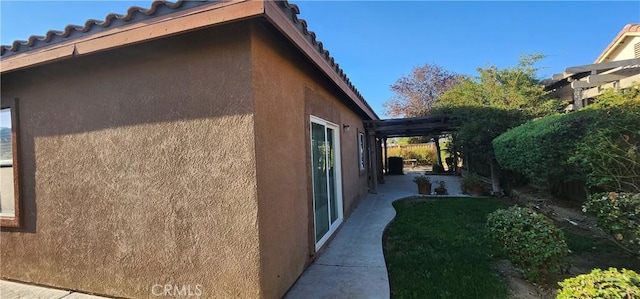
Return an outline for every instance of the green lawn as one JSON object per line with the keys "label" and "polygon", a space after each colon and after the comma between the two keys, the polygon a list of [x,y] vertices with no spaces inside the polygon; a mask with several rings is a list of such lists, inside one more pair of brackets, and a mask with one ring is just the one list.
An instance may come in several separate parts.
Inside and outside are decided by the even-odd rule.
{"label": "green lawn", "polygon": [[384,252],[389,274],[392,298],[507,298],[507,286],[491,267],[496,252],[485,233],[486,216],[491,212],[505,206],[495,199],[487,198],[441,198],[425,200],[418,198],[410,198],[393,203],[398,215],[385,231]]}

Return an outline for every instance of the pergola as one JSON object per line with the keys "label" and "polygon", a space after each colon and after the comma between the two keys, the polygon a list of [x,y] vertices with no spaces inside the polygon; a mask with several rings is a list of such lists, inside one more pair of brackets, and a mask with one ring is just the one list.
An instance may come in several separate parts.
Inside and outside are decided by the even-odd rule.
{"label": "pergola", "polygon": [[545,85],[545,90],[549,91],[553,90],[557,90],[564,87],[570,86],[573,91],[573,99],[574,109],[578,109],[583,106],[582,99],[584,90],[589,88],[596,87],[612,82],[636,75],[640,73],[640,58],[633,58],[631,59],[621,60],[592,64],[569,67],[562,73],[553,75],[549,83]]}
{"label": "pergola", "polygon": [[[377,193],[377,183],[384,183],[382,160],[387,161],[387,138],[402,137],[431,136],[438,138],[442,134],[451,132],[456,130],[455,117],[448,114],[441,114],[422,117],[396,119],[374,120],[364,121],[368,137],[369,146],[374,163],[372,170],[372,184],[371,193]],[[437,159],[439,164],[441,164],[439,143],[436,141]]]}

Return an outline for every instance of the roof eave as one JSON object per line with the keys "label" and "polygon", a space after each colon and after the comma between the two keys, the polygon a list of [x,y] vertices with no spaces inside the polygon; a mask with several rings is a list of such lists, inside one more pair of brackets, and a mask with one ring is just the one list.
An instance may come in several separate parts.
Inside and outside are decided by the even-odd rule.
{"label": "roof eave", "polygon": [[23,52],[7,57],[3,57],[0,61],[0,73],[5,73],[55,61],[89,54],[155,39],[203,28],[218,25],[223,23],[264,15],[264,1],[225,1],[211,5],[201,6],[160,16],[147,22],[138,22],[101,31],[97,33],[57,43],[47,46]]}
{"label": "roof eave", "polygon": [[[14,43],[13,50],[17,53],[0,57],[0,74],[11,72],[43,64],[85,55],[138,43],[235,21],[259,17],[264,17],[279,30],[317,66],[330,80],[334,82],[361,111],[370,119],[379,119],[378,115],[371,108],[335,61],[316,39],[314,33],[307,30],[306,22],[295,17],[299,12],[297,7],[285,1],[268,1],[234,0],[214,3],[181,10],[171,13],[161,15],[144,22],[135,22],[121,26],[109,28],[109,22],[105,21],[106,25],[101,31],[83,36],[23,51]],[[140,8],[133,7],[123,18],[127,18]],[[152,9],[157,5],[166,1],[154,2]],[[30,44],[35,41],[30,39]],[[5,52],[10,50],[3,48]]]}
{"label": "roof eave", "polygon": [[626,38],[632,36],[640,36],[640,24],[629,24],[624,27],[607,47],[603,51],[597,58],[593,63],[598,63],[605,62],[606,59],[608,59],[610,54],[614,52],[617,48],[621,46]]}
{"label": "roof eave", "polygon": [[[288,2],[265,1],[265,12],[266,18],[294,44],[299,49],[328,77],[346,94],[355,105],[371,119],[379,119],[379,117],[364,99],[347,77],[343,71],[326,50],[323,49],[322,43],[316,41],[314,32],[307,31],[305,20],[298,20],[295,15],[287,15],[279,5],[289,6]],[[295,24],[299,24],[301,28],[297,28]],[[297,7],[293,7],[293,10],[297,11]]]}

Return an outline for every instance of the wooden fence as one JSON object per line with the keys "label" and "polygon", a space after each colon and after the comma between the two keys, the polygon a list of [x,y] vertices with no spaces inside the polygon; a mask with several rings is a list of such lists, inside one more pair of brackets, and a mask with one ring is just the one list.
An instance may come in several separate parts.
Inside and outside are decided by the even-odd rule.
{"label": "wooden fence", "polygon": [[413,160],[419,164],[431,164],[435,162],[436,157],[435,153],[436,151],[434,143],[424,143],[420,144],[396,145],[389,145],[387,148],[387,157],[402,157],[405,161],[409,160]]}

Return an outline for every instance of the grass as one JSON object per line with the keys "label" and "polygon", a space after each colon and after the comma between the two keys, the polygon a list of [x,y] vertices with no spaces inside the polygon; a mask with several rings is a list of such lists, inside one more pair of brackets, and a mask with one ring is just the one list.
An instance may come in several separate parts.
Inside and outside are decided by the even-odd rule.
{"label": "grass", "polygon": [[507,298],[507,285],[497,274],[491,265],[499,251],[493,248],[485,232],[486,217],[491,211],[506,207],[496,199],[486,198],[439,198],[435,200],[422,200],[418,198],[410,198],[393,203],[398,214],[385,233],[384,252],[388,270],[392,297],[397,298]]}
{"label": "grass", "polygon": [[564,233],[569,249],[575,254],[581,254],[590,252],[611,251],[619,251],[620,249],[611,242],[605,239],[595,237],[577,233],[564,229]]}

